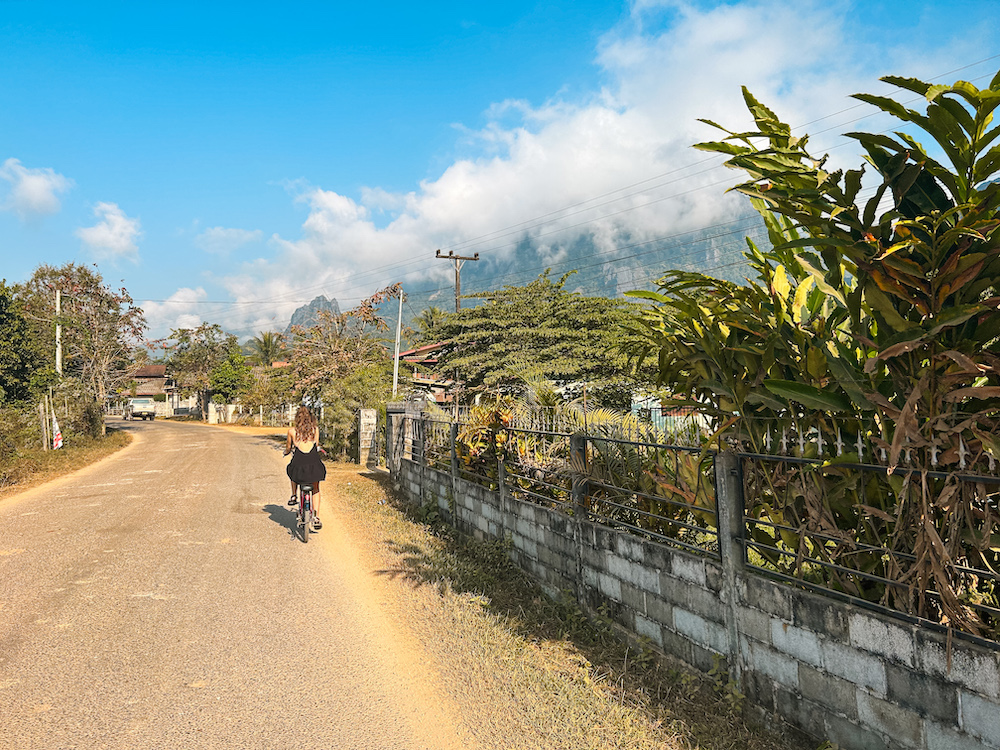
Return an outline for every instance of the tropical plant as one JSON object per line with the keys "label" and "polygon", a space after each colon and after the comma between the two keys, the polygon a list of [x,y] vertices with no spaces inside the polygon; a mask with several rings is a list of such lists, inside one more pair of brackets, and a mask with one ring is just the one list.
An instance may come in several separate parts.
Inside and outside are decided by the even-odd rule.
{"label": "tropical plant", "polygon": [[248,350],[249,358],[253,364],[269,367],[276,361],[280,360],[285,354],[284,337],[279,333],[271,331],[262,331],[248,342]]}
{"label": "tropical plant", "polygon": [[[936,147],[932,153],[908,132],[847,134],[861,145],[881,182],[872,196],[862,202],[863,169],[830,171],[779,118],[744,89],[744,98],[757,126],[755,132],[730,132],[724,141],[699,144],[699,148],[729,155],[728,165],[746,172],[750,179],[734,188],[750,197],[766,219],[773,248],[764,251],[750,243],[747,256],[758,277],[742,287],[697,274],[667,273],[657,293],[632,293],[655,303],[643,314],[644,341],[631,354],[658,357],[659,381],[713,412],[719,427],[733,423],[732,437],[759,453],[781,438],[796,440],[806,453],[825,461],[810,470],[753,473],[747,482],[758,517],[778,526],[754,528],[771,564],[799,576],[816,575],[849,592],[978,633],[1000,631],[983,602],[997,608],[994,572],[1000,562],[1000,538],[992,531],[999,519],[982,483],[963,481],[957,474],[992,470],[1000,453],[996,432],[1000,422],[1000,185],[992,181],[1000,167],[999,127],[992,126],[993,112],[1000,104],[1000,72],[983,91],[966,82],[936,86],[909,78],[887,77],[882,80],[927,98],[926,112],[916,112],[888,98],[863,94],[855,96],[929,135]],[[886,482],[840,466],[874,459],[884,452],[890,476]],[[825,573],[802,563],[804,552],[825,563]],[[838,573],[837,564],[847,564],[867,575],[854,576]]]}
{"label": "tropical plant", "polygon": [[414,317],[413,323],[416,327],[416,344],[429,344],[436,343],[441,340],[441,332],[449,313],[435,306],[430,306]]}

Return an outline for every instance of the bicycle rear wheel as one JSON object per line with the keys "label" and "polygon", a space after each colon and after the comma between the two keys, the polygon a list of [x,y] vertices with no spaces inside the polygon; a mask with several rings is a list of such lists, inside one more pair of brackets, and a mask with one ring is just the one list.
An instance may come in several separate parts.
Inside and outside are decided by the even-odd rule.
{"label": "bicycle rear wheel", "polygon": [[300,504],[300,516],[299,521],[303,543],[308,543],[311,529],[311,495],[303,493]]}

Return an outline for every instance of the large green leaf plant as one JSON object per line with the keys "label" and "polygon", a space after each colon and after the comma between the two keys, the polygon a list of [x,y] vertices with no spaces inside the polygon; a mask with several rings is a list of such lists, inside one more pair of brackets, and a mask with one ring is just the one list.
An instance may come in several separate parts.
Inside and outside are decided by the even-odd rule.
{"label": "large green leaf plant", "polygon": [[[964,475],[995,476],[1000,420],[1000,189],[1000,127],[992,123],[1000,100],[1000,72],[984,90],[962,81],[946,87],[899,76],[881,80],[926,99],[923,112],[886,97],[863,94],[854,96],[897,118],[902,127],[892,134],[848,133],[861,145],[879,182],[866,190],[865,169],[830,170],[786,124],[744,89],[744,97],[757,128],[736,133],[706,120],[726,133],[724,140],[699,144],[698,148],[728,155],[727,165],[744,171],[749,178],[734,189],[749,196],[767,223],[772,248],[749,247],[747,255],[756,277],[741,286],[699,274],[670,272],[661,279],[658,292],[632,293],[651,302],[641,321],[645,341],[631,350],[636,357],[657,357],[660,384],[708,410],[746,450],[756,453],[796,452],[822,461],[805,469],[774,468],[748,472],[747,503],[763,524],[753,527],[763,564],[976,633],[999,634],[996,572],[1000,566],[1000,516],[989,480],[968,481]],[[887,472],[860,472],[843,464],[883,462]],[[846,574],[838,565],[866,572],[870,577]],[[830,565],[809,565],[809,557]]]}

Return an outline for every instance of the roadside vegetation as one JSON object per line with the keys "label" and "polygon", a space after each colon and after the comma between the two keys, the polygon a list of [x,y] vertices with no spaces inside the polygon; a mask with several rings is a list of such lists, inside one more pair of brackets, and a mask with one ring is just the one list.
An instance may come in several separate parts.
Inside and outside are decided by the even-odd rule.
{"label": "roadside vegetation", "polygon": [[105,457],[128,445],[132,439],[130,435],[119,430],[109,429],[103,437],[78,436],[58,451],[45,451],[41,447],[25,448],[0,456],[0,502],[6,497],[80,469]]}
{"label": "roadside vegetation", "polygon": [[789,750],[816,747],[801,736],[782,737],[765,728],[751,726],[742,718],[743,698],[722,671],[704,677],[638,643],[626,643],[608,618],[588,619],[569,595],[552,600],[508,560],[503,544],[471,541],[438,522],[436,509],[411,507],[392,494],[389,477],[337,463],[331,466],[331,478],[350,499],[344,511],[377,556],[382,573],[405,584],[419,602],[408,611],[417,613],[409,622],[430,652],[438,655],[442,679],[484,747],[669,749],[673,750]]}

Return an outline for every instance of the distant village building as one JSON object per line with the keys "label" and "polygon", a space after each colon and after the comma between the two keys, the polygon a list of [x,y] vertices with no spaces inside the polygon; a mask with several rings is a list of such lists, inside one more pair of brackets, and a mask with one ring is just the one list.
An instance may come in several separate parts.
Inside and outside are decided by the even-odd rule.
{"label": "distant village building", "polygon": [[439,363],[438,356],[451,343],[446,341],[423,346],[399,353],[400,365],[406,364],[413,367],[412,383],[415,391],[426,395],[428,399],[440,404],[451,403],[454,384],[454,380],[436,371]]}

